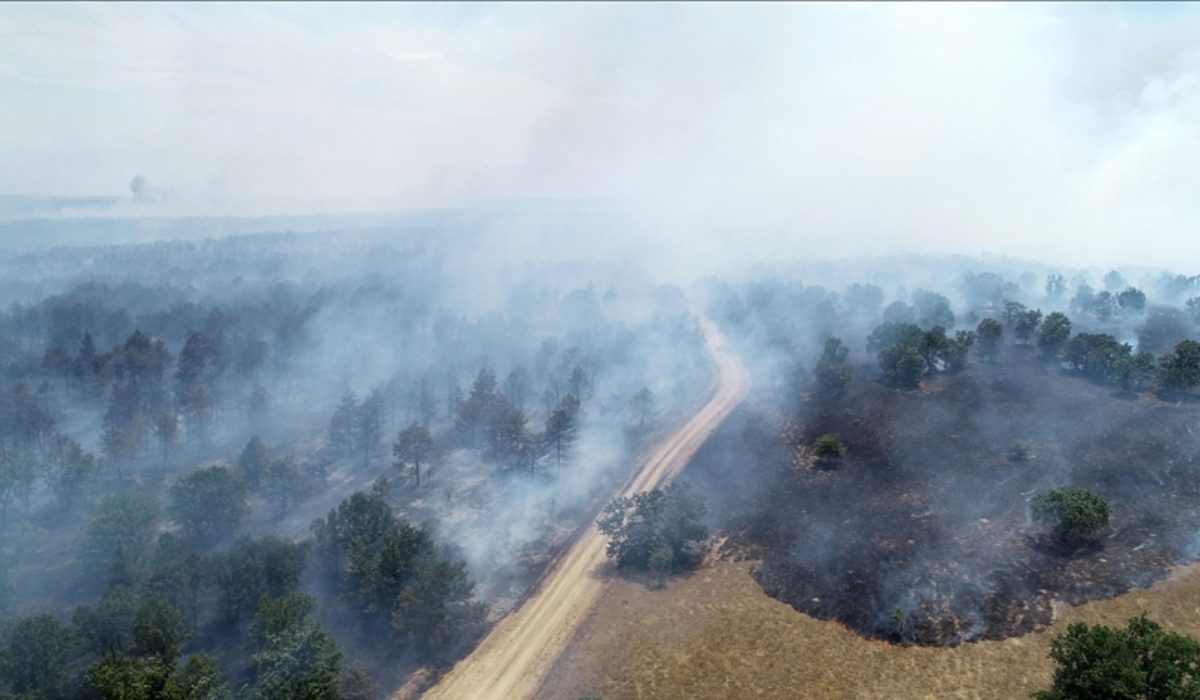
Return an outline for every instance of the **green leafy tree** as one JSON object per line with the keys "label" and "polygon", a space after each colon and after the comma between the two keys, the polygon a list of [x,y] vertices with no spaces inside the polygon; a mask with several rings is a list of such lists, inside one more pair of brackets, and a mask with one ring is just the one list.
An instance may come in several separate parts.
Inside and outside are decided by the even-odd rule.
{"label": "green leafy tree", "polygon": [[1081,623],[1072,623],[1066,631],[1052,638],[1050,655],[1056,665],[1051,689],[1034,694],[1038,700],[1179,700],[1200,697],[1200,642],[1177,633],[1165,631],[1159,624],[1143,616],[1130,619],[1125,629]]}
{"label": "green leafy tree", "polygon": [[70,627],[62,624],[49,615],[44,614],[18,620],[9,631],[0,671],[11,689],[18,697],[33,700],[52,700],[64,696],[67,677],[68,663],[72,657],[75,640]]}
{"label": "green leafy tree", "polygon": [[1159,380],[1162,387],[1167,390],[1179,392],[1188,390],[1200,384],[1200,343],[1190,340],[1184,340],[1177,344],[1172,352],[1162,356],[1159,361]]}
{"label": "green leafy tree", "polygon": [[475,584],[469,579],[464,562],[430,557],[420,564],[415,573],[397,595],[392,612],[392,625],[422,650],[428,651],[447,644],[455,639],[461,631],[478,626],[486,616],[486,604],[472,600]]}
{"label": "green leafy tree", "polygon": [[68,438],[63,444],[56,446],[49,456],[49,479],[60,505],[66,510],[71,510],[88,485],[95,479],[99,472],[98,463],[95,456],[83,450],[79,443]]}
{"label": "green leafy tree", "polygon": [[197,546],[208,546],[236,532],[248,510],[244,483],[232,469],[220,464],[197,469],[179,478],[170,488],[171,502],[170,511],[174,520],[180,527],[184,537]]}
{"label": "green leafy tree", "polygon": [[158,501],[150,494],[121,492],[105,496],[101,501],[86,533],[83,557],[93,569],[105,572],[111,581],[115,579],[128,579],[131,571],[135,574],[142,570],[150,555],[155,526],[159,513]]}
{"label": "green leafy tree", "polygon": [[265,536],[259,539],[243,536],[225,553],[215,557],[214,575],[218,590],[220,606],[227,624],[237,624],[244,612],[253,609],[262,595],[283,596],[297,589],[304,569],[308,547],[307,543],[294,543],[278,536]]}
{"label": "green leafy tree", "polygon": [[999,350],[1003,336],[1003,327],[1000,322],[989,318],[981,321],[978,325],[976,330],[979,346],[979,352],[985,359],[994,360]]}
{"label": "green leafy tree", "polygon": [[976,332],[969,331],[958,331],[953,338],[947,340],[942,349],[940,359],[946,371],[951,372],[958,372],[965,368],[970,349],[974,346],[977,340]]}
{"label": "green leafy tree", "polygon": [[1031,310],[1028,309],[1021,312],[1013,324],[1014,334],[1021,342],[1027,344],[1033,335],[1037,330],[1042,320],[1042,314],[1040,310],[1035,309]]}
{"label": "green leafy tree", "polygon": [[101,655],[122,653],[131,645],[133,636],[133,621],[138,612],[139,600],[135,593],[125,588],[111,588],[98,603],[92,606],[82,605],[76,608],[72,618],[72,622],[80,639],[85,641],[91,652]]}
{"label": "green leafy tree", "polygon": [[1112,375],[1117,384],[1122,388],[1128,391],[1141,389],[1150,382],[1155,375],[1156,365],[1154,354],[1147,352],[1140,352],[1135,354],[1124,354],[1116,360]]}
{"label": "green leafy tree", "polygon": [[246,700],[336,700],[342,653],[334,637],[308,613],[297,615],[298,610],[293,601],[281,604],[266,596],[259,605],[255,623],[254,683],[245,694]]}
{"label": "green leafy tree", "polygon": [[179,610],[167,600],[160,597],[142,601],[132,620],[132,637],[134,653],[143,656],[153,656],[168,661],[172,666],[180,656],[182,645],[191,635],[183,615]]}
{"label": "green leafy tree", "polygon": [[109,654],[104,656],[89,667],[84,677],[84,684],[94,691],[96,695],[104,700],[159,700],[171,669],[157,658],[143,658],[120,654]]}
{"label": "green leafy tree", "polygon": [[826,341],[821,355],[814,369],[814,374],[818,387],[822,394],[835,397],[843,395],[853,375],[853,368],[848,359],[849,351],[838,337],[830,337]]}
{"label": "green leafy tree", "polygon": [[1051,527],[1054,536],[1061,542],[1068,545],[1077,546],[1095,538],[1102,528],[1108,525],[1110,514],[1110,507],[1106,500],[1089,490],[1064,487],[1055,487],[1035,498],[1032,502],[1032,511],[1035,520]]}
{"label": "green leafy tree", "polygon": [[578,399],[572,395],[568,394],[547,418],[545,428],[541,437],[543,449],[548,452],[554,461],[556,474],[560,471],[564,461],[570,461],[579,433],[578,421],[580,404]]}
{"label": "green leafy tree", "polygon": [[653,553],[660,547],[668,547],[672,554],[672,567],[678,567],[688,562],[688,552],[691,546],[707,538],[708,530],[703,521],[707,511],[703,498],[683,483],[679,483],[625,497],[616,498],[605,507],[598,522],[599,529],[610,538],[607,547],[608,556],[616,560],[618,565],[648,570]]}
{"label": "green leafy tree", "polygon": [[1130,345],[1118,342],[1113,336],[1106,334],[1092,334],[1080,333],[1070,339],[1064,346],[1063,359],[1072,367],[1091,379],[1111,382],[1117,378],[1119,365],[1133,354]]}
{"label": "green leafy tree", "polygon": [[363,457],[363,465],[367,465],[371,456],[383,435],[383,420],[385,404],[385,397],[380,387],[375,387],[367,395],[360,406],[355,418],[355,443]]}
{"label": "green leafy tree", "polygon": [[357,396],[353,391],[348,389],[343,395],[340,402],[331,419],[328,430],[329,444],[337,454],[347,454],[353,449],[355,442],[357,417],[359,412],[359,408]]}
{"label": "green leafy tree", "polygon": [[1051,312],[1044,320],[1038,332],[1038,346],[1042,353],[1049,357],[1056,357],[1070,337],[1071,329],[1071,323],[1067,316],[1060,312]]}
{"label": "green leafy tree", "polygon": [[412,468],[415,485],[419,488],[421,481],[421,465],[428,457],[433,448],[433,438],[427,427],[414,422],[398,434],[397,439],[393,444],[394,466],[402,471],[406,466]]}
{"label": "green leafy tree", "polygon": [[1145,310],[1146,300],[1146,296],[1144,292],[1135,287],[1129,287],[1115,296],[1118,307],[1122,313],[1131,315],[1141,313]]}
{"label": "green leafy tree", "polygon": [[214,658],[207,654],[196,654],[189,657],[185,663],[168,677],[163,693],[163,700],[232,700],[232,694],[227,683],[223,679]]}
{"label": "green leafy tree", "polygon": [[955,321],[955,316],[951,309],[949,299],[943,295],[925,290],[917,289],[912,296],[913,306],[917,322],[922,325],[932,327],[937,326],[948,327],[953,325]]}
{"label": "green leafy tree", "polygon": [[302,495],[303,483],[299,470],[291,456],[271,461],[265,470],[262,484],[264,493],[269,500],[275,503],[277,516],[281,517],[286,514],[290,506]]}
{"label": "green leafy tree", "polygon": [[238,459],[237,463],[242,477],[252,488],[258,488],[270,463],[270,455],[265,445],[256,434],[247,443]]}

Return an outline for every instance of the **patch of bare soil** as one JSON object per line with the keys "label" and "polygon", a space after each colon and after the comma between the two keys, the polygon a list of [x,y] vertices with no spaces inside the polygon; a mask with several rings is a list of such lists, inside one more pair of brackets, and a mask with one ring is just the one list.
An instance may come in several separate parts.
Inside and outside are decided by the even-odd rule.
{"label": "patch of bare soil", "polygon": [[[977,366],[960,375],[930,380],[917,392],[894,391],[869,381],[858,382],[844,399],[828,402],[806,399],[782,412],[760,403],[735,414],[700,453],[685,476],[707,492],[716,522],[730,537],[726,552],[761,560],[752,573],[765,592],[816,618],[836,620],[865,637],[907,644],[944,645],[1024,634],[1051,621],[1056,600],[1074,604],[1111,597],[1162,578],[1172,566],[1196,560],[1200,527],[1199,434],[1194,435],[1200,412],[1193,404],[1173,405],[1145,396],[1122,396],[1016,354],[1001,364]],[[1032,496],[1057,484],[1093,489],[1111,502],[1112,523],[1095,544],[1074,552],[1055,547],[1028,519]],[[835,465],[813,460],[809,447],[818,435],[838,432],[849,450]],[[1012,462],[1008,450],[1017,438],[1033,443],[1033,458]]]}

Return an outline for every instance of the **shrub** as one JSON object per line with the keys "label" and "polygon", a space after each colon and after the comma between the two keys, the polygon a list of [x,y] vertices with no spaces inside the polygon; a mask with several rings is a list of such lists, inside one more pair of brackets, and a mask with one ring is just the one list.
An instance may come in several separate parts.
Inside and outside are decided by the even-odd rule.
{"label": "shrub", "polygon": [[1014,462],[1025,462],[1032,458],[1033,454],[1033,445],[1029,441],[1018,439],[1013,441],[1009,449],[1008,458]]}
{"label": "shrub", "polygon": [[814,449],[817,456],[823,459],[836,459],[841,457],[846,453],[846,448],[837,434],[829,433],[820,436],[814,444]]}
{"label": "shrub", "polygon": [[1094,537],[1109,521],[1110,511],[1108,503],[1100,496],[1088,490],[1063,487],[1056,487],[1035,498],[1032,503],[1033,516],[1037,521],[1052,526],[1055,537],[1067,544],[1080,544]]}

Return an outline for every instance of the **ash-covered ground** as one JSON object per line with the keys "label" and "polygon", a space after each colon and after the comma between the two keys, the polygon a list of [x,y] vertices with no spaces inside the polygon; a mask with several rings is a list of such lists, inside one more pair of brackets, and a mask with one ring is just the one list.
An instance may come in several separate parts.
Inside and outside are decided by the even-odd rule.
{"label": "ash-covered ground", "polygon": [[[895,391],[868,379],[856,380],[845,398],[823,401],[807,395],[788,403],[762,399],[748,402],[702,449],[685,477],[708,495],[713,522],[729,536],[726,552],[762,560],[753,575],[767,593],[808,614],[841,622],[864,636],[904,643],[939,645],[1020,635],[1050,621],[1055,600],[1073,603],[1113,596],[1163,577],[1172,565],[1196,560],[1200,543],[1200,405],[1114,392],[1036,360],[1032,350],[1015,346],[996,364],[975,363],[961,374],[926,380],[919,391]],[[1058,484],[1088,488],[1107,498],[1113,510],[1110,525],[1093,545],[1069,552],[1050,544],[1028,517],[1032,497]],[[814,460],[810,447],[819,435],[838,432],[849,450],[837,465]],[[1034,454],[1026,461],[1013,461],[1008,453],[1015,439],[1031,442]]]}

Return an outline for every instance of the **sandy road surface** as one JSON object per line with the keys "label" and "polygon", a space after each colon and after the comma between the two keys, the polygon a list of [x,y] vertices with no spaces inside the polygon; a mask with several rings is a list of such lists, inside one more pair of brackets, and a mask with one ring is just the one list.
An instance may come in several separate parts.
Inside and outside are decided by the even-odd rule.
{"label": "sandy road surface", "polygon": [[[464,700],[513,700],[530,697],[601,591],[603,581],[598,571],[605,560],[606,540],[593,523],[541,581],[537,589],[520,608],[499,621],[476,648],[423,696],[427,699]],[[745,397],[749,376],[740,362],[728,350],[714,323],[703,318],[701,326],[718,371],[712,398],[679,430],[662,443],[623,488],[625,496],[656,487],[679,473],[705,440]]]}

